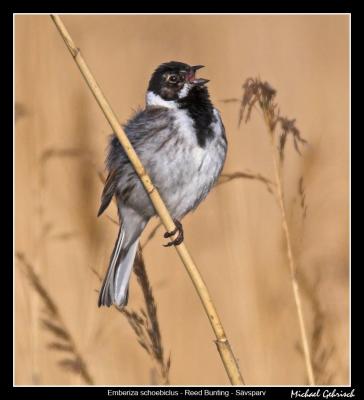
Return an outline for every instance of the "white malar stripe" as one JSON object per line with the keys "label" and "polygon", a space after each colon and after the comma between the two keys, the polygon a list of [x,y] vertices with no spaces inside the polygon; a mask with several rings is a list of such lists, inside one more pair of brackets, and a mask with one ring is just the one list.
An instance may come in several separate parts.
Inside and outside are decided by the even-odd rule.
{"label": "white malar stripe", "polygon": [[146,95],[146,105],[149,106],[157,106],[164,107],[172,109],[177,109],[178,107],[175,101],[171,100],[172,101],[168,101],[163,99],[158,95],[150,91],[148,91]]}
{"label": "white malar stripe", "polygon": [[185,83],[183,87],[178,94],[178,97],[181,99],[187,97],[188,94],[192,86],[190,85],[191,84]]}

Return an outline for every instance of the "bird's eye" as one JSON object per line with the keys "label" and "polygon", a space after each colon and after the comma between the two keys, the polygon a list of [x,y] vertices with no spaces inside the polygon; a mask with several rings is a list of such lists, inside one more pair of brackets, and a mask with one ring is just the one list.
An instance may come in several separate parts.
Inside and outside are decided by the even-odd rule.
{"label": "bird's eye", "polygon": [[168,77],[168,82],[172,83],[176,83],[178,79],[177,75],[173,74]]}

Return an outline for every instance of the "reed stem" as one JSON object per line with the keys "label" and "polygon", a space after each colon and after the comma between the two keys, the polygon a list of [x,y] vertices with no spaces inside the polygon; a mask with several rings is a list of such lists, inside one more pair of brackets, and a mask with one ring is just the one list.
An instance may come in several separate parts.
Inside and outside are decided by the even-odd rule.
{"label": "reed stem", "polygon": [[[152,182],[140,160],[123,130],[115,114],[112,110],[81,54],[80,49],[76,47],[71,37],[59,16],[51,14],[51,17],[88,85],[96,100],[124,149],[130,161],[148,193],[152,203],[163,224],[167,231],[174,231],[175,225],[171,216],[160,195]],[[203,280],[196,265],[183,242],[180,245],[175,247],[190,277],[201,300],[216,337],[216,344],[223,363],[231,384],[236,385],[244,384],[237,362],[229,343],[217,312],[206,285]]]}
{"label": "reed stem", "polygon": [[296,265],[293,250],[292,242],[287,219],[284,201],[284,195],[281,170],[281,166],[278,160],[278,155],[274,139],[274,132],[269,117],[264,110],[264,119],[269,131],[271,142],[271,148],[274,170],[276,195],[281,213],[282,228],[284,233],[286,244],[287,255],[290,273],[292,287],[299,325],[304,357],[308,379],[310,385],[315,385],[315,381],[314,376],[310,351],[308,341],[307,330],[305,326],[303,314],[303,309],[296,272]]}

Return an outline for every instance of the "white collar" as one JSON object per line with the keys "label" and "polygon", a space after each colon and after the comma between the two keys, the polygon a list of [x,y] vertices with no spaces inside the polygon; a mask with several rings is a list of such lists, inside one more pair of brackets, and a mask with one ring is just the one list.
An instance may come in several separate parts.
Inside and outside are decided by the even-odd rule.
{"label": "white collar", "polygon": [[168,101],[163,99],[158,95],[151,91],[148,91],[146,95],[146,105],[149,106],[158,106],[173,109],[178,109],[178,106],[175,100]]}

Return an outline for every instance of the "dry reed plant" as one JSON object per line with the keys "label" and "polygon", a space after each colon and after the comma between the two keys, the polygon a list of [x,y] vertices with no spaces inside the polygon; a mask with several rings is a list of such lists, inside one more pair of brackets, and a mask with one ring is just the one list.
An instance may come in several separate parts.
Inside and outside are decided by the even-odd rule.
{"label": "dry reed plant", "polygon": [[[116,135],[142,183],[145,188],[156,211],[167,231],[171,231],[175,229],[175,224],[167,208],[160,195],[147,173],[144,167],[125,133],[120,125],[118,120],[101,90],[82,55],[80,50],[75,44],[59,16],[51,14],[51,18],[65,43],[72,57],[89,87],[97,102]],[[207,287],[185,244],[183,242],[178,246],[174,246],[191,279],[199,296],[216,338],[215,343],[225,369],[230,381],[232,385],[245,384],[239,368],[236,357],[233,352],[218,314]]]}
{"label": "dry reed plant", "polygon": [[[304,273],[298,269],[297,274],[297,278],[300,283],[303,292],[310,303],[313,315],[312,320],[312,327],[310,340],[311,346],[312,361],[314,374],[316,380],[316,384],[321,385],[328,385],[332,383],[335,373],[333,370],[329,371],[329,363],[335,351],[335,346],[331,344],[327,334],[327,329],[325,329],[327,324],[327,316],[322,306],[318,295],[319,291],[319,287],[321,280],[320,274],[312,284]],[[304,221],[307,215],[308,207],[306,203],[306,196],[303,177],[300,177],[298,184],[298,191],[299,203],[302,213],[302,221]],[[298,345],[298,349],[302,354],[302,347]]]}
{"label": "dry reed plant", "polygon": [[142,308],[138,311],[130,310],[126,308],[118,309],[125,316],[136,335],[139,343],[157,365],[162,383],[167,385],[170,383],[169,376],[171,361],[170,354],[166,360],[164,355],[164,351],[157,314],[157,307],[146,270],[141,248],[140,245],[135,260],[133,270],[137,278],[138,283],[142,291],[146,310]]}
{"label": "dry reed plant", "polygon": [[28,279],[32,287],[38,295],[44,307],[42,311],[43,315],[41,318],[42,327],[52,335],[52,341],[46,346],[51,350],[58,352],[62,355],[62,359],[58,361],[58,365],[63,369],[79,375],[87,385],[93,385],[94,381],[88,370],[87,365],[81,355],[70,332],[66,326],[61,316],[57,305],[37,274],[33,265],[29,262],[24,254],[20,252],[16,252],[16,256],[23,267],[22,270]]}
{"label": "dry reed plant", "polygon": [[[313,314],[312,320],[311,339],[310,337],[313,370],[317,385],[328,385],[332,383],[335,375],[335,371],[329,368],[329,363],[335,351],[335,347],[328,336],[327,321],[327,316],[318,296],[320,291],[319,287],[321,282],[321,275],[318,275],[312,284],[309,280],[299,269],[297,272],[297,278],[300,283],[303,292],[311,305],[311,309]],[[303,177],[301,176],[298,182],[298,190],[299,204],[302,214],[302,222],[306,219],[308,208],[306,201],[306,195]]]}
{"label": "dry reed plant", "polygon": [[[312,285],[310,284],[304,274],[298,272],[298,278],[303,292],[310,303],[313,314],[312,321],[312,328],[310,340],[311,345],[312,363],[314,375],[316,380],[316,384],[321,385],[328,385],[332,384],[335,375],[335,371],[332,367],[330,371],[330,363],[335,351],[335,346],[331,344],[327,334],[327,317],[318,297],[319,287],[321,280],[319,276]],[[302,349],[299,345],[298,349],[302,354]]]}
{"label": "dry reed plant", "polygon": [[[295,119],[289,119],[280,115],[280,111],[275,100],[277,92],[268,82],[264,82],[259,78],[248,78],[243,85],[243,94],[241,99],[228,99],[224,102],[234,102],[239,101],[240,105],[238,122],[239,126],[244,119],[245,124],[250,120],[253,109],[259,112],[263,119],[267,129],[270,141],[271,147],[272,160],[274,169],[274,186],[270,186],[277,200],[281,214],[282,229],[285,237],[286,251],[290,274],[292,289],[297,313],[306,370],[309,384],[314,386],[315,380],[312,357],[308,337],[307,329],[304,321],[302,299],[300,292],[297,276],[297,263],[293,251],[293,247],[291,233],[289,227],[284,196],[283,181],[282,173],[285,147],[288,136],[292,137],[295,150],[301,155],[299,146],[308,143],[301,136],[300,132],[295,125]],[[302,196],[302,204],[305,208],[305,198]],[[301,183],[301,192],[302,188],[303,181]]]}

